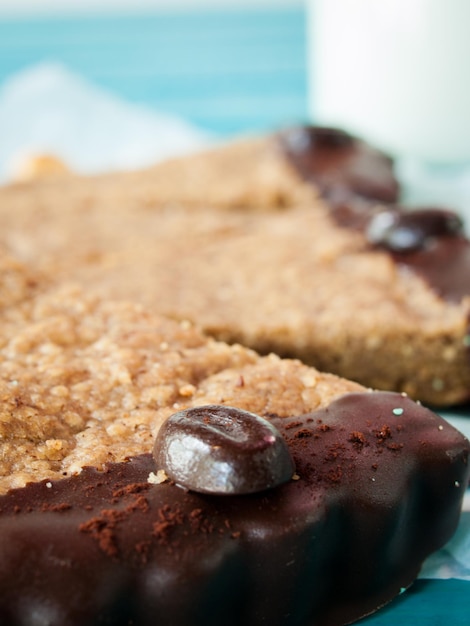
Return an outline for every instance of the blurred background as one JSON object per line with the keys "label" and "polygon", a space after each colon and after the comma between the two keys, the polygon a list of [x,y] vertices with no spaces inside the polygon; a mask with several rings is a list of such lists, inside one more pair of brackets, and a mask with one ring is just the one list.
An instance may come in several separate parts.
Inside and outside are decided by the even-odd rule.
{"label": "blurred background", "polygon": [[[413,204],[442,204],[458,209],[470,221],[470,97],[465,60],[470,52],[470,3],[465,0],[347,0],[0,0],[0,184],[16,178],[30,156],[45,153],[59,156],[74,172],[89,173],[136,168],[241,134],[263,132],[306,121],[339,126],[362,136],[395,155],[406,202]],[[438,161],[440,156],[447,155],[445,164]]]}
{"label": "blurred background", "polygon": [[48,152],[60,155],[74,169],[85,172],[141,166],[172,153],[178,153],[211,141],[244,133],[258,132],[305,120],[307,116],[307,98],[306,5],[302,0],[255,0],[251,2],[196,0],[99,0],[92,2],[73,0],[0,0],[0,182],[8,178],[16,163],[29,153]]}

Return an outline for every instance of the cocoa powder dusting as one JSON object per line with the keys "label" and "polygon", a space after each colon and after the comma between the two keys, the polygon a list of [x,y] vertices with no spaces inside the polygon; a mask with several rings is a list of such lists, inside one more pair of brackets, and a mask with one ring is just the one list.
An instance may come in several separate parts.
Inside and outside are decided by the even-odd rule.
{"label": "cocoa powder dusting", "polygon": [[379,443],[383,443],[386,439],[388,439],[392,437],[392,432],[390,426],[387,425],[383,425],[381,429],[376,431],[375,430],[375,434],[379,442]]}
{"label": "cocoa powder dusting", "polygon": [[367,443],[365,435],[362,432],[358,431],[353,431],[349,437],[349,441],[353,443],[354,447],[357,449],[361,449]]}
{"label": "cocoa powder dusting", "polygon": [[99,516],[94,517],[79,525],[79,531],[90,534],[93,539],[98,542],[99,548],[107,555],[111,557],[115,557],[119,554],[115,530],[118,519],[117,511],[111,510],[103,510]]}
{"label": "cocoa powder dusting", "polygon": [[[122,509],[104,509],[100,511],[100,514],[93,517],[79,525],[79,531],[90,534],[93,539],[98,542],[100,549],[109,556],[114,557],[118,557],[119,551],[117,533],[118,527],[132,516],[135,512],[139,511],[146,514],[149,510],[149,504],[147,499],[141,494],[149,489],[150,485],[146,483],[133,483],[113,490],[110,501],[114,504],[118,504],[121,499],[130,498],[130,502]],[[84,506],[86,510],[93,509],[89,506]],[[99,487],[103,483],[98,483]]]}
{"label": "cocoa powder dusting", "polygon": [[66,511],[72,508],[72,505],[68,503],[60,503],[56,504],[44,503],[41,507],[41,511],[45,512],[48,511],[57,512],[61,512]]}

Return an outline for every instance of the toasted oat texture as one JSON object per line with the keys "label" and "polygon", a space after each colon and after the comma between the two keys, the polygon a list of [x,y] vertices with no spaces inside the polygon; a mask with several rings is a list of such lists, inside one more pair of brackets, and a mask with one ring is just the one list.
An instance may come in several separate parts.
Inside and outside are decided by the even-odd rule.
{"label": "toasted oat texture", "polygon": [[206,337],[189,323],[169,320],[146,310],[139,304],[109,301],[85,295],[77,288],[65,285],[56,289],[40,288],[27,269],[6,258],[0,258],[2,270],[0,292],[0,397],[0,492],[46,478],[55,479],[78,473],[85,464],[100,468],[104,463],[151,451],[156,433],[163,420],[177,409],[211,403],[234,405],[265,415],[289,416],[305,413],[329,404],[337,395],[362,388],[353,383],[320,373],[294,360],[282,360],[273,355],[260,358],[252,351],[237,345],[230,346]]}
{"label": "toasted oat texture", "polygon": [[262,353],[300,358],[304,362],[375,388],[403,391],[413,397],[439,406],[468,400],[470,389],[470,359],[467,352],[470,298],[454,303],[445,302],[419,277],[395,263],[388,253],[370,249],[361,233],[338,227],[314,187],[302,181],[284,157],[278,143],[272,136],[238,142],[200,155],[174,160],[142,172],[10,186],[0,191],[1,245],[58,281],[73,279],[104,297],[132,299],[154,311],[182,320],[191,320],[219,340],[246,345]]}

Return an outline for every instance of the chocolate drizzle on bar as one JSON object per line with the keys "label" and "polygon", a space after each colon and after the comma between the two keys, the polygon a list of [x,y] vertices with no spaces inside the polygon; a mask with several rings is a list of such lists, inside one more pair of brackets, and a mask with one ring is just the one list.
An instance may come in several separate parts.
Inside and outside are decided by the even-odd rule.
{"label": "chocolate drizzle on bar", "polygon": [[462,221],[458,215],[448,209],[430,208],[412,209],[399,205],[399,186],[394,176],[392,160],[381,152],[341,130],[315,127],[301,127],[286,131],[280,135],[280,142],[286,156],[302,178],[315,184],[324,198],[336,223],[340,226],[362,231],[369,247],[385,250],[390,253],[396,263],[410,268],[425,280],[438,295],[448,301],[458,303],[466,296],[470,296],[470,242],[464,234]]}
{"label": "chocolate drizzle on bar", "polygon": [[455,530],[468,477],[469,442],[442,419],[398,393],[356,393],[343,396],[325,408],[303,416],[270,419],[281,432],[296,463],[298,478],[271,490],[243,496],[218,496],[190,492],[169,481],[151,485],[147,479],[157,469],[150,453],[102,469],[84,468],[81,474],[59,481],[34,483],[0,497],[0,623],[10,626],[41,623],[56,626],[88,626],[92,624],[182,626],[288,624],[331,626],[348,623],[384,605],[415,579],[423,558],[446,542]]}

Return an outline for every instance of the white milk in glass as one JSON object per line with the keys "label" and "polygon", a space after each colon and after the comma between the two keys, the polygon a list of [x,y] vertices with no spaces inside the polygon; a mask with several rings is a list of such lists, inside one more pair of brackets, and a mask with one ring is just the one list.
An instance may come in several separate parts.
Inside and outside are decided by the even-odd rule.
{"label": "white milk in glass", "polygon": [[470,0],[309,0],[310,58],[310,103],[311,119],[316,123],[339,126],[358,134],[394,155],[414,158],[425,164],[454,165],[470,164]]}

